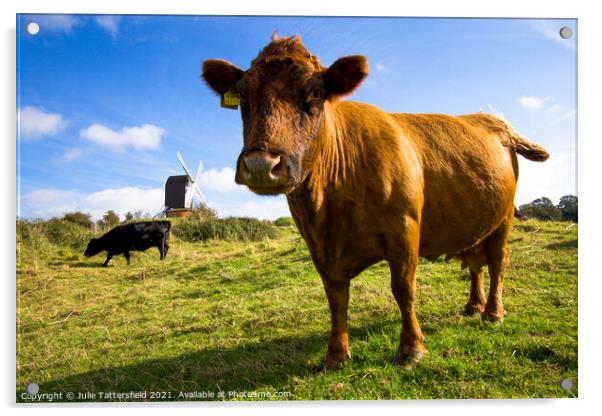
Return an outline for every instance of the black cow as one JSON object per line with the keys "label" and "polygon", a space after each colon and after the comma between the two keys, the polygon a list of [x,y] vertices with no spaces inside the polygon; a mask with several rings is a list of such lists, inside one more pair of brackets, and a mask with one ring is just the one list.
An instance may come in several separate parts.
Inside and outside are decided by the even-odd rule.
{"label": "black cow", "polygon": [[165,258],[169,247],[167,242],[171,225],[170,221],[148,221],[120,225],[114,228],[99,238],[95,238],[91,239],[84,254],[87,258],[93,256],[103,251],[108,251],[106,260],[103,266],[106,267],[113,255],[123,254],[130,266],[130,251],[143,251],[155,246],[159,249],[161,261]]}

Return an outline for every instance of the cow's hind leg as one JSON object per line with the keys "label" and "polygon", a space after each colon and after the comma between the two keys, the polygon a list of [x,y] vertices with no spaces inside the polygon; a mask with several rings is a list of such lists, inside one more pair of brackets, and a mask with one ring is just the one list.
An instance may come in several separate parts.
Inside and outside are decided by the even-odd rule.
{"label": "cow's hind leg", "polygon": [[505,269],[508,263],[508,256],[506,247],[508,237],[512,223],[512,216],[507,220],[485,240],[485,250],[487,258],[490,277],[490,285],[488,297],[486,305],[482,315],[483,320],[496,321],[503,321],[505,314],[502,301],[503,282]]}
{"label": "cow's hind leg", "polygon": [[485,308],[486,301],[484,289],[484,275],[483,266],[487,264],[487,258],[483,247],[482,245],[470,251],[461,255],[462,261],[462,267],[468,267],[469,269],[471,281],[470,293],[469,298],[464,308],[464,314],[468,315],[472,315],[476,313],[482,313]]}
{"label": "cow's hind leg", "polygon": [[160,260],[164,260],[167,254],[168,248],[169,248],[166,239],[162,239],[157,246],[160,253]]}
{"label": "cow's hind leg", "polygon": [[464,315],[473,315],[476,313],[483,313],[485,306],[484,279],[484,272],[482,266],[477,270],[470,269],[471,286],[469,299],[464,308]]}
{"label": "cow's hind leg", "polygon": [[324,286],[328,301],[331,313],[331,330],[328,348],[323,360],[322,365],[319,369],[337,369],[346,360],[351,357],[348,344],[347,313],[348,309],[349,291],[350,281],[336,282],[329,281],[323,279]]}
{"label": "cow's hind leg", "polygon": [[407,232],[403,242],[390,250],[388,254],[391,274],[391,283],[392,291],[401,311],[402,322],[401,339],[394,362],[408,368],[416,366],[427,352],[424,346],[424,338],[415,315],[414,307],[416,287],[416,272],[418,259],[419,225],[411,220],[407,226]]}

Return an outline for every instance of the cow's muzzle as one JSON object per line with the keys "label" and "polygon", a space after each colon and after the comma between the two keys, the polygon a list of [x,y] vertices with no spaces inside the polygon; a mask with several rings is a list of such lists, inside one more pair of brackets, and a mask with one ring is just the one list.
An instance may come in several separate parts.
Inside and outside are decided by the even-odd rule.
{"label": "cow's muzzle", "polygon": [[290,191],[293,187],[292,179],[290,173],[289,159],[283,154],[276,154],[261,150],[247,152],[243,152],[239,158],[236,175],[235,179],[237,183],[248,186],[254,192],[260,194],[270,194],[274,195]]}

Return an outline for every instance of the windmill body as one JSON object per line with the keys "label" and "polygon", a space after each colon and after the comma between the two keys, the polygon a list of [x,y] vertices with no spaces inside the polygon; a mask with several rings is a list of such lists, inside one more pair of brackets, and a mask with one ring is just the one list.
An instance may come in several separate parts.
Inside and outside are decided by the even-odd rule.
{"label": "windmill body", "polygon": [[163,213],[168,217],[187,217],[192,214],[193,198],[195,194],[199,197],[202,202],[206,205],[206,201],[197,184],[202,168],[202,164],[200,161],[197,170],[196,175],[192,177],[179,151],[177,157],[185,173],[184,175],[169,176],[165,185],[165,200]]}

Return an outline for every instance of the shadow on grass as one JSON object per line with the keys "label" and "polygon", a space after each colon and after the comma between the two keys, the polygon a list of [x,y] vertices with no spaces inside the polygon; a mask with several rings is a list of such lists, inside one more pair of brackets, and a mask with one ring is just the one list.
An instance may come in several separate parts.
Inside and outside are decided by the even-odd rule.
{"label": "shadow on grass", "polygon": [[89,263],[80,261],[80,262],[58,261],[54,262],[50,262],[49,261],[48,266],[58,267],[65,266],[65,265],[70,267],[77,268],[100,268],[103,266],[103,262],[95,263]]}
{"label": "shadow on grass", "polygon": [[[225,391],[227,400],[229,391],[243,392],[248,391],[286,391],[293,377],[307,377],[315,374],[313,367],[318,363],[326,349],[328,338],[326,332],[300,337],[289,337],[243,344],[230,348],[199,349],[198,351],[173,357],[148,360],[128,365],[103,368],[54,380],[40,384],[40,393],[53,393],[64,392],[63,397],[69,392],[121,392],[138,391],[171,392],[171,400],[178,400],[178,392],[212,392]],[[397,321],[382,321],[371,325],[350,329],[350,337],[356,339],[367,339],[371,334],[391,325],[398,325]],[[20,396],[26,386],[17,386],[17,401],[24,401]],[[103,401],[97,396],[96,401]]]}
{"label": "shadow on grass", "polygon": [[547,249],[571,249],[578,248],[578,242],[577,238],[572,240],[568,240],[556,243],[549,244],[544,247]]}

